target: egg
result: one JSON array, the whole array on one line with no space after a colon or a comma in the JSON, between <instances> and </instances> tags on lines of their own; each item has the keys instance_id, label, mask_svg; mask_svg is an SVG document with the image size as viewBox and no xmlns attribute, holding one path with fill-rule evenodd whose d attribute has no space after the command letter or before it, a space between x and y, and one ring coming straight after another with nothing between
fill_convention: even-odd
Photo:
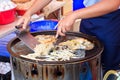
<instances>
[{"instance_id":1,"label":"egg","mask_svg":"<svg viewBox=\"0 0 120 80\"><path fill-rule=\"evenodd\" d=\"M13 2L9 1L2 1L0 4L0 11L3 11L12 9L16 7L16 6Z\"/></svg>"}]
</instances>

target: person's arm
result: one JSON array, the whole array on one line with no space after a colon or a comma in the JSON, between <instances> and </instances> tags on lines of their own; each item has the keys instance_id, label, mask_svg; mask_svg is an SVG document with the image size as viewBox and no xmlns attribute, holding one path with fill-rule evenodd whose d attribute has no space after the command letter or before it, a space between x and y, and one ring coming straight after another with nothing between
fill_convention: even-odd
<instances>
[{"instance_id":1,"label":"person's arm","mask_svg":"<svg viewBox=\"0 0 120 80\"><path fill-rule=\"evenodd\" d=\"M120 0L101 0L101 1L93 5L86 8L83 8L76 11L74 11L70 13L66 16L65 17L65 18L59 21L58 30L57 31L57 35L56 36L60 35L64 36L65 34L64 33L70 30L72 27L76 19L82 19L96 17L101 16L108 13L112 12L118 9L120 5Z\"/></svg>"},{"instance_id":2,"label":"person's arm","mask_svg":"<svg viewBox=\"0 0 120 80\"><path fill-rule=\"evenodd\" d=\"M77 15L76 18L81 18L81 19L95 17L103 15L114 11L118 9L120 5L120 0L101 0L101 1L97 3L92 6L82 9L75 11L74 15Z\"/></svg>"},{"instance_id":3,"label":"person's arm","mask_svg":"<svg viewBox=\"0 0 120 80\"><path fill-rule=\"evenodd\" d=\"M30 14L31 15L38 11L38 10L42 10L46 5L52 1L53 0L35 0L35 2L32 6L32 7L28 9L28 12L27 10L26 14Z\"/></svg>"},{"instance_id":4,"label":"person's arm","mask_svg":"<svg viewBox=\"0 0 120 80\"><path fill-rule=\"evenodd\" d=\"M18 21L16 25L18 25L22 24L23 28L25 29L27 26L29 22L32 15L33 14L35 13L39 10L43 9L46 5L52 1L53 0L35 0L34 4L30 7L27 11Z\"/></svg>"}]
</instances>

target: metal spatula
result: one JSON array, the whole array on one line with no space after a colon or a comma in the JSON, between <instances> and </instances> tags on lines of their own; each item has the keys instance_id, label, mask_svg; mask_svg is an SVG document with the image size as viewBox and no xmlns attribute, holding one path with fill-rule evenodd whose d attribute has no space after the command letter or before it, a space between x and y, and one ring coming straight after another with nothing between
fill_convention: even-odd
<instances>
[{"instance_id":1,"label":"metal spatula","mask_svg":"<svg viewBox=\"0 0 120 80\"><path fill-rule=\"evenodd\" d=\"M31 33L27 30L21 28L23 27L18 26L14 27L16 28L15 32L19 39L24 42L24 44L28 47L34 52L34 48L35 48L38 43L39 45L39 43L35 38L32 34L31 36Z\"/></svg>"}]
</instances>

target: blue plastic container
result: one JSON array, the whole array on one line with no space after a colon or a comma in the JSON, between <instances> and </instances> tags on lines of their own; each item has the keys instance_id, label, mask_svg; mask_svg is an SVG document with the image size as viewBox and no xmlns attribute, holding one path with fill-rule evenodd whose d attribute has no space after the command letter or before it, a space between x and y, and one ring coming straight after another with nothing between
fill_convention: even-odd
<instances>
[{"instance_id":1,"label":"blue plastic container","mask_svg":"<svg viewBox=\"0 0 120 80\"><path fill-rule=\"evenodd\" d=\"M2 38L0 38L0 56L6 57L10 57L10 55L7 49L7 45L10 40L16 36L16 34L14 33L12 33Z\"/></svg>"},{"instance_id":2,"label":"blue plastic container","mask_svg":"<svg viewBox=\"0 0 120 80\"><path fill-rule=\"evenodd\" d=\"M30 23L29 27L30 25L30 31L33 32L39 31L52 30L56 30L55 26L56 26L58 22L57 21L49 20L41 20L43 21L38 21Z\"/></svg>"}]
</instances>

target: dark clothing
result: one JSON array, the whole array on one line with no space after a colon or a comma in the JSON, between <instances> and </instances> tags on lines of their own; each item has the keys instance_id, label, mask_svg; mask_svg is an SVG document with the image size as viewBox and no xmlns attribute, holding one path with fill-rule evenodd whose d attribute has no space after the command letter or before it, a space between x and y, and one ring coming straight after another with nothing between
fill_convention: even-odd
<instances>
[{"instance_id":1,"label":"dark clothing","mask_svg":"<svg viewBox=\"0 0 120 80\"><path fill-rule=\"evenodd\" d=\"M120 10L117 10L113 12L106 15L105 15L98 17L86 19L84 19L81 21L80 30L82 32L90 35L95 36L104 44L104 50L102 54L102 57L101 58L103 67L105 70L114 69L120 69L119 65L120 63Z\"/></svg>"}]
</instances>

